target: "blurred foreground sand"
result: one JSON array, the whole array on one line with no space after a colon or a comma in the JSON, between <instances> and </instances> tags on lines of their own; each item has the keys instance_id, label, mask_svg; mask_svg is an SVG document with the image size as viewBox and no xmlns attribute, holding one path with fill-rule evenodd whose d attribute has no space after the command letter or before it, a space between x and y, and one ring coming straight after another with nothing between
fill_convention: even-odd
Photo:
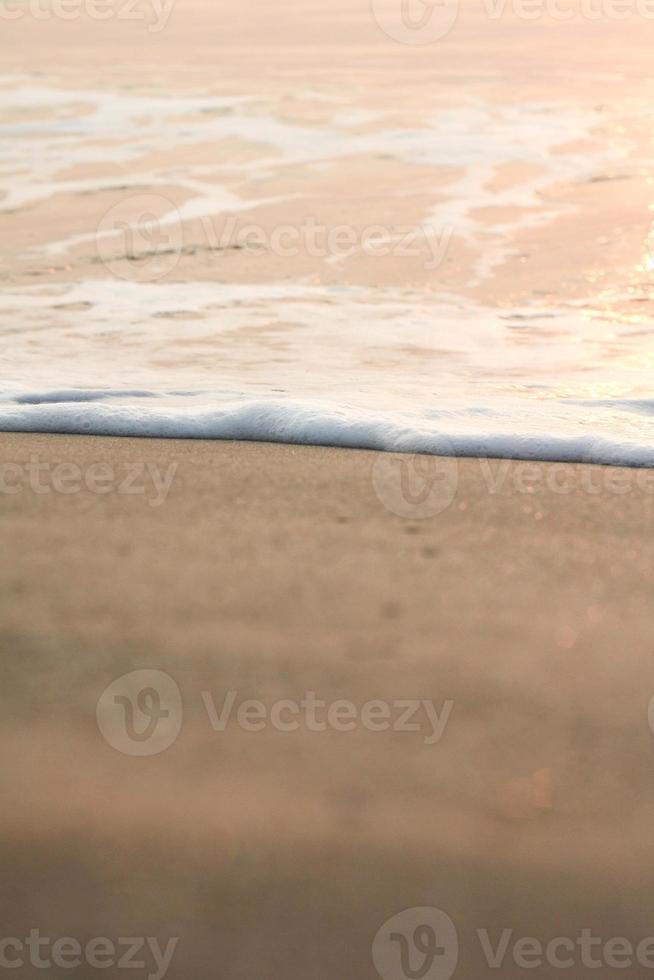
<instances>
[{"instance_id":1,"label":"blurred foreground sand","mask_svg":"<svg viewBox=\"0 0 654 980\"><path fill-rule=\"evenodd\" d=\"M474 930L512 928L517 936L575 936L583 926L606 938L624 935L636 940L652 933L651 876L647 870L654 834L653 738L646 718L654 684L651 659L653 481L635 484L634 472L567 465L550 481L551 466L460 460L452 504L434 516L415 519L391 514L372 482L376 453L260 444L3 435L0 440L3 463L14 462L12 484L36 458L46 487L55 463L111 465L113 493L34 493L24 478L20 492L0 495L3 560L0 570L2 853L1 921L4 936L24 936L32 927L49 936L177 936L181 939L168 977L373 978L370 942L385 918L407 907L426 905L446 910L458 927L461 958L456 976L486 976ZM228 690L270 705L282 697L299 701L309 689L325 701L422 698L454 704L440 742L425 745L425 731L299 731L212 729L201 696L209 691L219 709ZM142 759L123 754L104 741L95 722L96 702L110 681L142 667L166 671L181 689L185 720L178 738L164 753ZM177 463L169 495L158 507L151 495L114 492L127 471L147 463L162 470ZM511 960L500 975L523 975Z\"/></svg>"}]
</instances>

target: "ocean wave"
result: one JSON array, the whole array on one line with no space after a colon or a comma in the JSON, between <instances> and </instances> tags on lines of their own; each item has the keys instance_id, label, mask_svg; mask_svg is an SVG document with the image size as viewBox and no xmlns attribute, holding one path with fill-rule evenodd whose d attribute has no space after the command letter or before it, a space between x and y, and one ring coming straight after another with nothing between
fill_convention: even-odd
<instances>
[{"instance_id":1,"label":"ocean wave","mask_svg":"<svg viewBox=\"0 0 654 980\"><path fill-rule=\"evenodd\" d=\"M128 392L80 392L81 398L4 401L0 406L0 431L78 434L105 436L258 441L466 457L480 457L654 467L654 446L640 440L598 434L588 427L579 431L562 431L561 417L557 421L558 432L543 431L545 419L531 419L532 431L517 431L509 415L473 409L435 413L414 419L388 418L347 408L337 410L318 403L287 401L253 401L242 404L225 404L218 409L196 404L197 396L187 395L191 405L115 404L112 398L121 393L129 403ZM566 428L574 430L574 419L568 418ZM613 420L620 406L613 405ZM477 429L464 429L464 423Z\"/></svg>"}]
</instances>

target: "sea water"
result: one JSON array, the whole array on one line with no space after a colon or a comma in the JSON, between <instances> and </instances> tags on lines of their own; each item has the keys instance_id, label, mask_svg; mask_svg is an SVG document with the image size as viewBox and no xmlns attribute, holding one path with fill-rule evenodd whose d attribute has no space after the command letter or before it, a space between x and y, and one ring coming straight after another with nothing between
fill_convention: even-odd
<instances>
[{"instance_id":1,"label":"sea water","mask_svg":"<svg viewBox=\"0 0 654 980\"><path fill-rule=\"evenodd\" d=\"M653 465L652 328L639 317L605 313L584 298L504 308L481 305L467 292L409 285L322 284L312 276L294 275L290 260L282 281L235 282L170 274L156 281L132 281L99 265L99 275L5 285L0 295L0 430L201 438L246 439L405 451ZM283 203L284 195L251 198L220 181L230 162L144 168L141 161L175 146L207 146L227 139L257 146L257 154L239 163L246 185L263 187L270 175L309 167L322 176L345 159L388 158L410 167L448 168L458 176L438 189L421 219L420 231L428 240L433 228L451 227L459 240L484 243L470 269L469 287L488 279L510 253L511 236L522 227L547 226L560 209L541 195L550 186L589 180L607 166L625 159L627 148L617 145L580 149L577 144L599 124L593 113L542 103L490 107L472 99L430 110L415 130L334 102L332 114L311 125L283 118L255 97L164 97L130 92L68 91L1 80L0 99L0 215L27 212L59 194L73 199L109 191L118 183L130 193L150 194L173 185L183 191L184 202L157 216L159 228L228 213L242 214L265 201ZM62 263L120 232L96 223L87 229L61 232L55 227L30 250L35 264ZM495 174L511 163L531 167L534 175L500 191L491 187ZM495 226L482 225L477 214L488 205L507 209ZM306 190L306 182L286 194L289 201ZM87 168L83 176L71 176L74 167ZM121 166L120 179L105 169Z\"/></svg>"}]
</instances>

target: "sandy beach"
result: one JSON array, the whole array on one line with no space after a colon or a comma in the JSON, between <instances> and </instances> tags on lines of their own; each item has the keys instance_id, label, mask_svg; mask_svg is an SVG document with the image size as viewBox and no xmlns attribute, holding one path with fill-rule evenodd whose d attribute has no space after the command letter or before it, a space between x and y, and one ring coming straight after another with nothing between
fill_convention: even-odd
<instances>
[{"instance_id":1,"label":"sandy beach","mask_svg":"<svg viewBox=\"0 0 654 980\"><path fill-rule=\"evenodd\" d=\"M652 479L635 483L637 470L461 459L435 462L455 485L449 505L432 516L398 517L396 486L374 474L388 454L247 443L4 435L2 514L2 764L4 789L2 918L7 935L20 936L35 924L48 936L179 936L169 977L374 977L370 943L385 919L403 908L425 905L445 909L458 927L463 973L486 974L474 930L539 937L574 936L584 926L603 936L645 937L651 929L649 877L643 867L652 844L650 767L654 741L649 726L652 561L648 538L654 514ZM202 692L220 709L228 692L269 705L313 691L324 703L431 698L442 721L445 703L452 703L438 739L424 718L417 731L354 729L249 730L233 718L223 731L214 731ZM163 670L180 688L185 720L172 745L150 757L134 757L102 738L95 707L109 683L135 669ZM164 500L144 473L166 472L175 471ZM101 484L82 485L100 463L108 466ZM511 960L502 976L523 975Z\"/></svg>"},{"instance_id":2,"label":"sandy beach","mask_svg":"<svg viewBox=\"0 0 654 980\"><path fill-rule=\"evenodd\" d=\"M588 447L629 443L631 461L651 452L652 182L651 17L591 16L582 2L570 22L545 11L536 19L465 0L446 39L424 46L399 43L387 34L392 1L247 4L186 0L149 17L113 16L48 17L52 5L1 0L0 307L3 379L0 428L49 426L55 433L0 430L0 858L0 974L124 978L117 950L127 937L144 937L130 977L176 980L478 980L482 978L651 976L654 960L651 854L654 835L652 622L654 486L653 469L601 466ZM454 408L487 388L511 406L504 414L491 403L452 424L451 436L487 422L509 442L522 405L539 408L533 432L557 430L573 463L416 455L302 444L283 411L296 391L332 411L343 391L367 419L369 393L389 395L390 414L418 400L417 376L430 411L455 376ZM206 378L237 397L276 398L275 442L75 435L122 409L130 433L160 405L200 423L176 397L207 388ZM346 221L355 244L348 250L298 248L291 257L270 245L279 228L307 230L311 221L328 232ZM363 248L370 228L421 230L441 213L445 218L409 258ZM136 242L113 233L154 208L153 199L179 216ZM415 909L438 910L431 960L420 958L418 919L393 917ZM404 347L391 333L404 316L419 327ZM343 331L371 328L349 361ZM25 944L35 929L44 938L41 965ZM247 223L257 226L259 245L233 237ZM564 441L580 418L585 442ZM158 432L179 432L162 409ZM589 952L583 930L602 940ZM400 962L402 938L416 949ZM131 13L157 12L142 0Z\"/></svg>"}]
</instances>

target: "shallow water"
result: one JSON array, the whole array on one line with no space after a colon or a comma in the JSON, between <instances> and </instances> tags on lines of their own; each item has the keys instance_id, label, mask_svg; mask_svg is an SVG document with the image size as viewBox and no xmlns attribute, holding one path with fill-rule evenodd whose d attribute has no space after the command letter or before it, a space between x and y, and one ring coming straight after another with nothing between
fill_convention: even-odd
<instances>
[{"instance_id":1,"label":"shallow water","mask_svg":"<svg viewBox=\"0 0 654 980\"><path fill-rule=\"evenodd\" d=\"M175 281L175 265L164 275L121 271L125 243L119 223L91 222L87 230L53 227L26 251L43 264L98 251L108 278L70 277L64 282L11 285L0 296L1 358L0 429L153 436L241 438L403 450L654 465L651 431L652 324L637 317L604 314L591 299L504 309L483 307L462 289L456 292L414 286L321 284L286 267L283 282ZM179 253L184 222L291 200L349 160L389 158L406 169L407 181L396 193L409 195L416 167L450 174L425 207L418 229L427 245L443 228L478 252L470 261L467 287L490 277L510 252L512 237L519 228L545 226L568 207L546 189L593 178L604 166L626 158L628 146L587 142L599 120L594 113L550 104L488 106L470 98L428 110L420 127L402 128L379 113L320 101L321 120L308 125L279 118L260 98L168 97L121 92L80 92L4 84L0 89L0 211L27 213L59 194L88 197L120 187L144 200L173 185L185 193L183 201L156 214L156 231ZM169 147L218 145L228 139L251 150L246 159L178 166L165 158ZM497 174L512 164L531 168L528 178L493 187ZM298 173L297 189L283 194L268 182ZM478 215L490 205L504 210L494 223ZM69 176L74 167L88 168L84 176ZM333 254L322 257L326 264L341 261Z\"/></svg>"}]
</instances>

